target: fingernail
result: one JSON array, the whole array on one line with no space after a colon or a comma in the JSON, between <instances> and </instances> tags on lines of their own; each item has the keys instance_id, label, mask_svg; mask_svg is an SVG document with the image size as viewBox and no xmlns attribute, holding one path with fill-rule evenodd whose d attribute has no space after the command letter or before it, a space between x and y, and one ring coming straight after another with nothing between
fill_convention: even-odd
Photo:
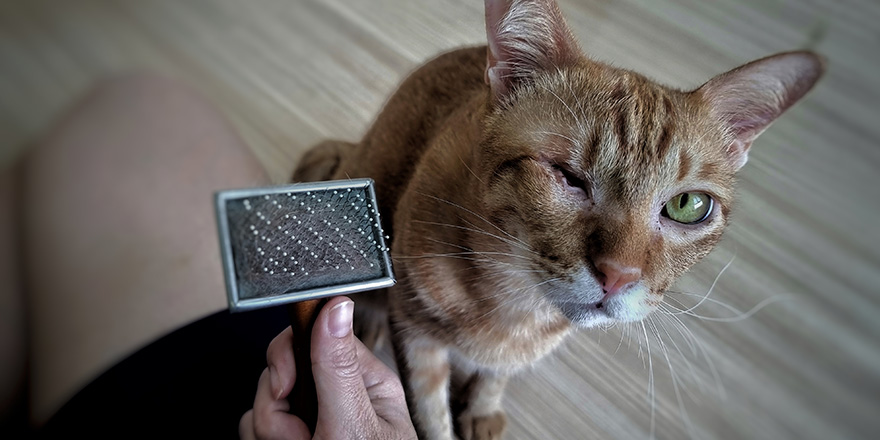
<instances>
[{"instance_id":1,"label":"fingernail","mask_svg":"<svg viewBox=\"0 0 880 440\"><path fill-rule=\"evenodd\" d=\"M352 329L353 311L353 302L349 300L335 305L330 311L329 321L328 325L330 334L337 338L341 338L347 336Z\"/></svg>"},{"instance_id":2,"label":"fingernail","mask_svg":"<svg viewBox=\"0 0 880 440\"><path fill-rule=\"evenodd\" d=\"M269 367L270 379L271 388L276 400L280 398L280 396L283 392L283 386L277 372L274 367L270 365Z\"/></svg>"}]
</instances>

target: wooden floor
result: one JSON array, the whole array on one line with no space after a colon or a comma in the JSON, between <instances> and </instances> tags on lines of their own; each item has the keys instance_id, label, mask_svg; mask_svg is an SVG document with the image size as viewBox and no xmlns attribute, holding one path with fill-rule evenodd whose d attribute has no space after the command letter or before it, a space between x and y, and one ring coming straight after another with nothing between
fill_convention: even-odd
<instances>
[{"instance_id":1,"label":"wooden floor","mask_svg":"<svg viewBox=\"0 0 880 440\"><path fill-rule=\"evenodd\" d=\"M793 109L761 137L741 175L740 200L732 226L718 250L683 279L668 297L671 304L689 308L711 289L711 296L688 314L656 316L646 325L580 333L555 354L515 380L507 397L511 439L683 439L811 439L878 438L880 426L880 162L880 3L875 0L563 0L560 5L585 49L599 59L637 70L673 86L693 87L714 74L774 52L809 47L828 57L829 73L803 103ZM283 181L305 148L326 136L357 140L398 82L415 66L443 50L484 42L482 2L458 0L189 1L0 0L0 165L9 164L46 125L98 78L129 70L153 70L180 78L201 89L224 110L277 182Z\"/></svg>"}]
</instances>

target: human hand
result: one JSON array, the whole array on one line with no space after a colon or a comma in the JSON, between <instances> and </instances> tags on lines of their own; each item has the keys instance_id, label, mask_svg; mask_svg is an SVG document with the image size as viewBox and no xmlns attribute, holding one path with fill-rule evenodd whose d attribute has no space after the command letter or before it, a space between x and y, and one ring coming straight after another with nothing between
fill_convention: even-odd
<instances>
[{"instance_id":1,"label":"human hand","mask_svg":"<svg viewBox=\"0 0 880 440\"><path fill-rule=\"evenodd\" d=\"M312 332L311 349L312 367L318 399L318 417L314 435L314 439L415 439L416 435L406 405L403 389L399 378L354 336L352 329L353 302L344 296L329 301L319 313ZM267 351L268 366L260 377L253 408L244 414L240 421L239 432L242 439L308 439L313 438L304 422L293 414L288 413L290 407L286 399L296 381L292 330L288 327L271 342Z\"/></svg>"}]
</instances>

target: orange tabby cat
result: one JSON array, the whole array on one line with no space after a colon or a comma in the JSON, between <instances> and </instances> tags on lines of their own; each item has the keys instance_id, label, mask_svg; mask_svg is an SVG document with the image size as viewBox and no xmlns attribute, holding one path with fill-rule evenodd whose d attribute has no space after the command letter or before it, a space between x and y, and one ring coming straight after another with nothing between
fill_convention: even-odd
<instances>
[{"instance_id":1,"label":"orange tabby cat","mask_svg":"<svg viewBox=\"0 0 880 440\"><path fill-rule=\"evenodd\" d=\"M359 145L327 141L307 153L295 176L299 180L358 177L373 177L392 246L398 285L388 291L392 331L413 417L422 439L499 438L506 422L500 400L508 376L552 351L573 328L640 320L656 309L673 280L714 248L728 222L736 171L745 164L750 144L769 124L810 89L822 73L822 61L809 52L785 53L759 60L719 76L694 91L680 91L659 85L636 73L593 61L583 55L553 0L486 0L488 47L465 49L442 55L414 72L393 96Z\"/></svg>"}]
</instances>

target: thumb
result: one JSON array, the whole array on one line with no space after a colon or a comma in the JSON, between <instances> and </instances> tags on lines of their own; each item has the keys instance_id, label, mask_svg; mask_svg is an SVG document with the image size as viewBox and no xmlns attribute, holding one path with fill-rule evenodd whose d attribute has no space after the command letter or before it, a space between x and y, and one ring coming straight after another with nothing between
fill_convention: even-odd
<instances>
[{"instance_id":1,"label":"thumb","mask_svg":"<svg viewBox=\"0 0 880 440\"><path fill-rule=\"evenodd\" d=\"M349 298L341 297L332 300L322 309L313 328L311 349L312 367L318 399L318 425L328 423L332 426L343 428L366 427L375 424L376 416L363 380L363 371L359 361L358 345L352 331L352 321L354 303Z\"/></svg>"}]
</instances>

